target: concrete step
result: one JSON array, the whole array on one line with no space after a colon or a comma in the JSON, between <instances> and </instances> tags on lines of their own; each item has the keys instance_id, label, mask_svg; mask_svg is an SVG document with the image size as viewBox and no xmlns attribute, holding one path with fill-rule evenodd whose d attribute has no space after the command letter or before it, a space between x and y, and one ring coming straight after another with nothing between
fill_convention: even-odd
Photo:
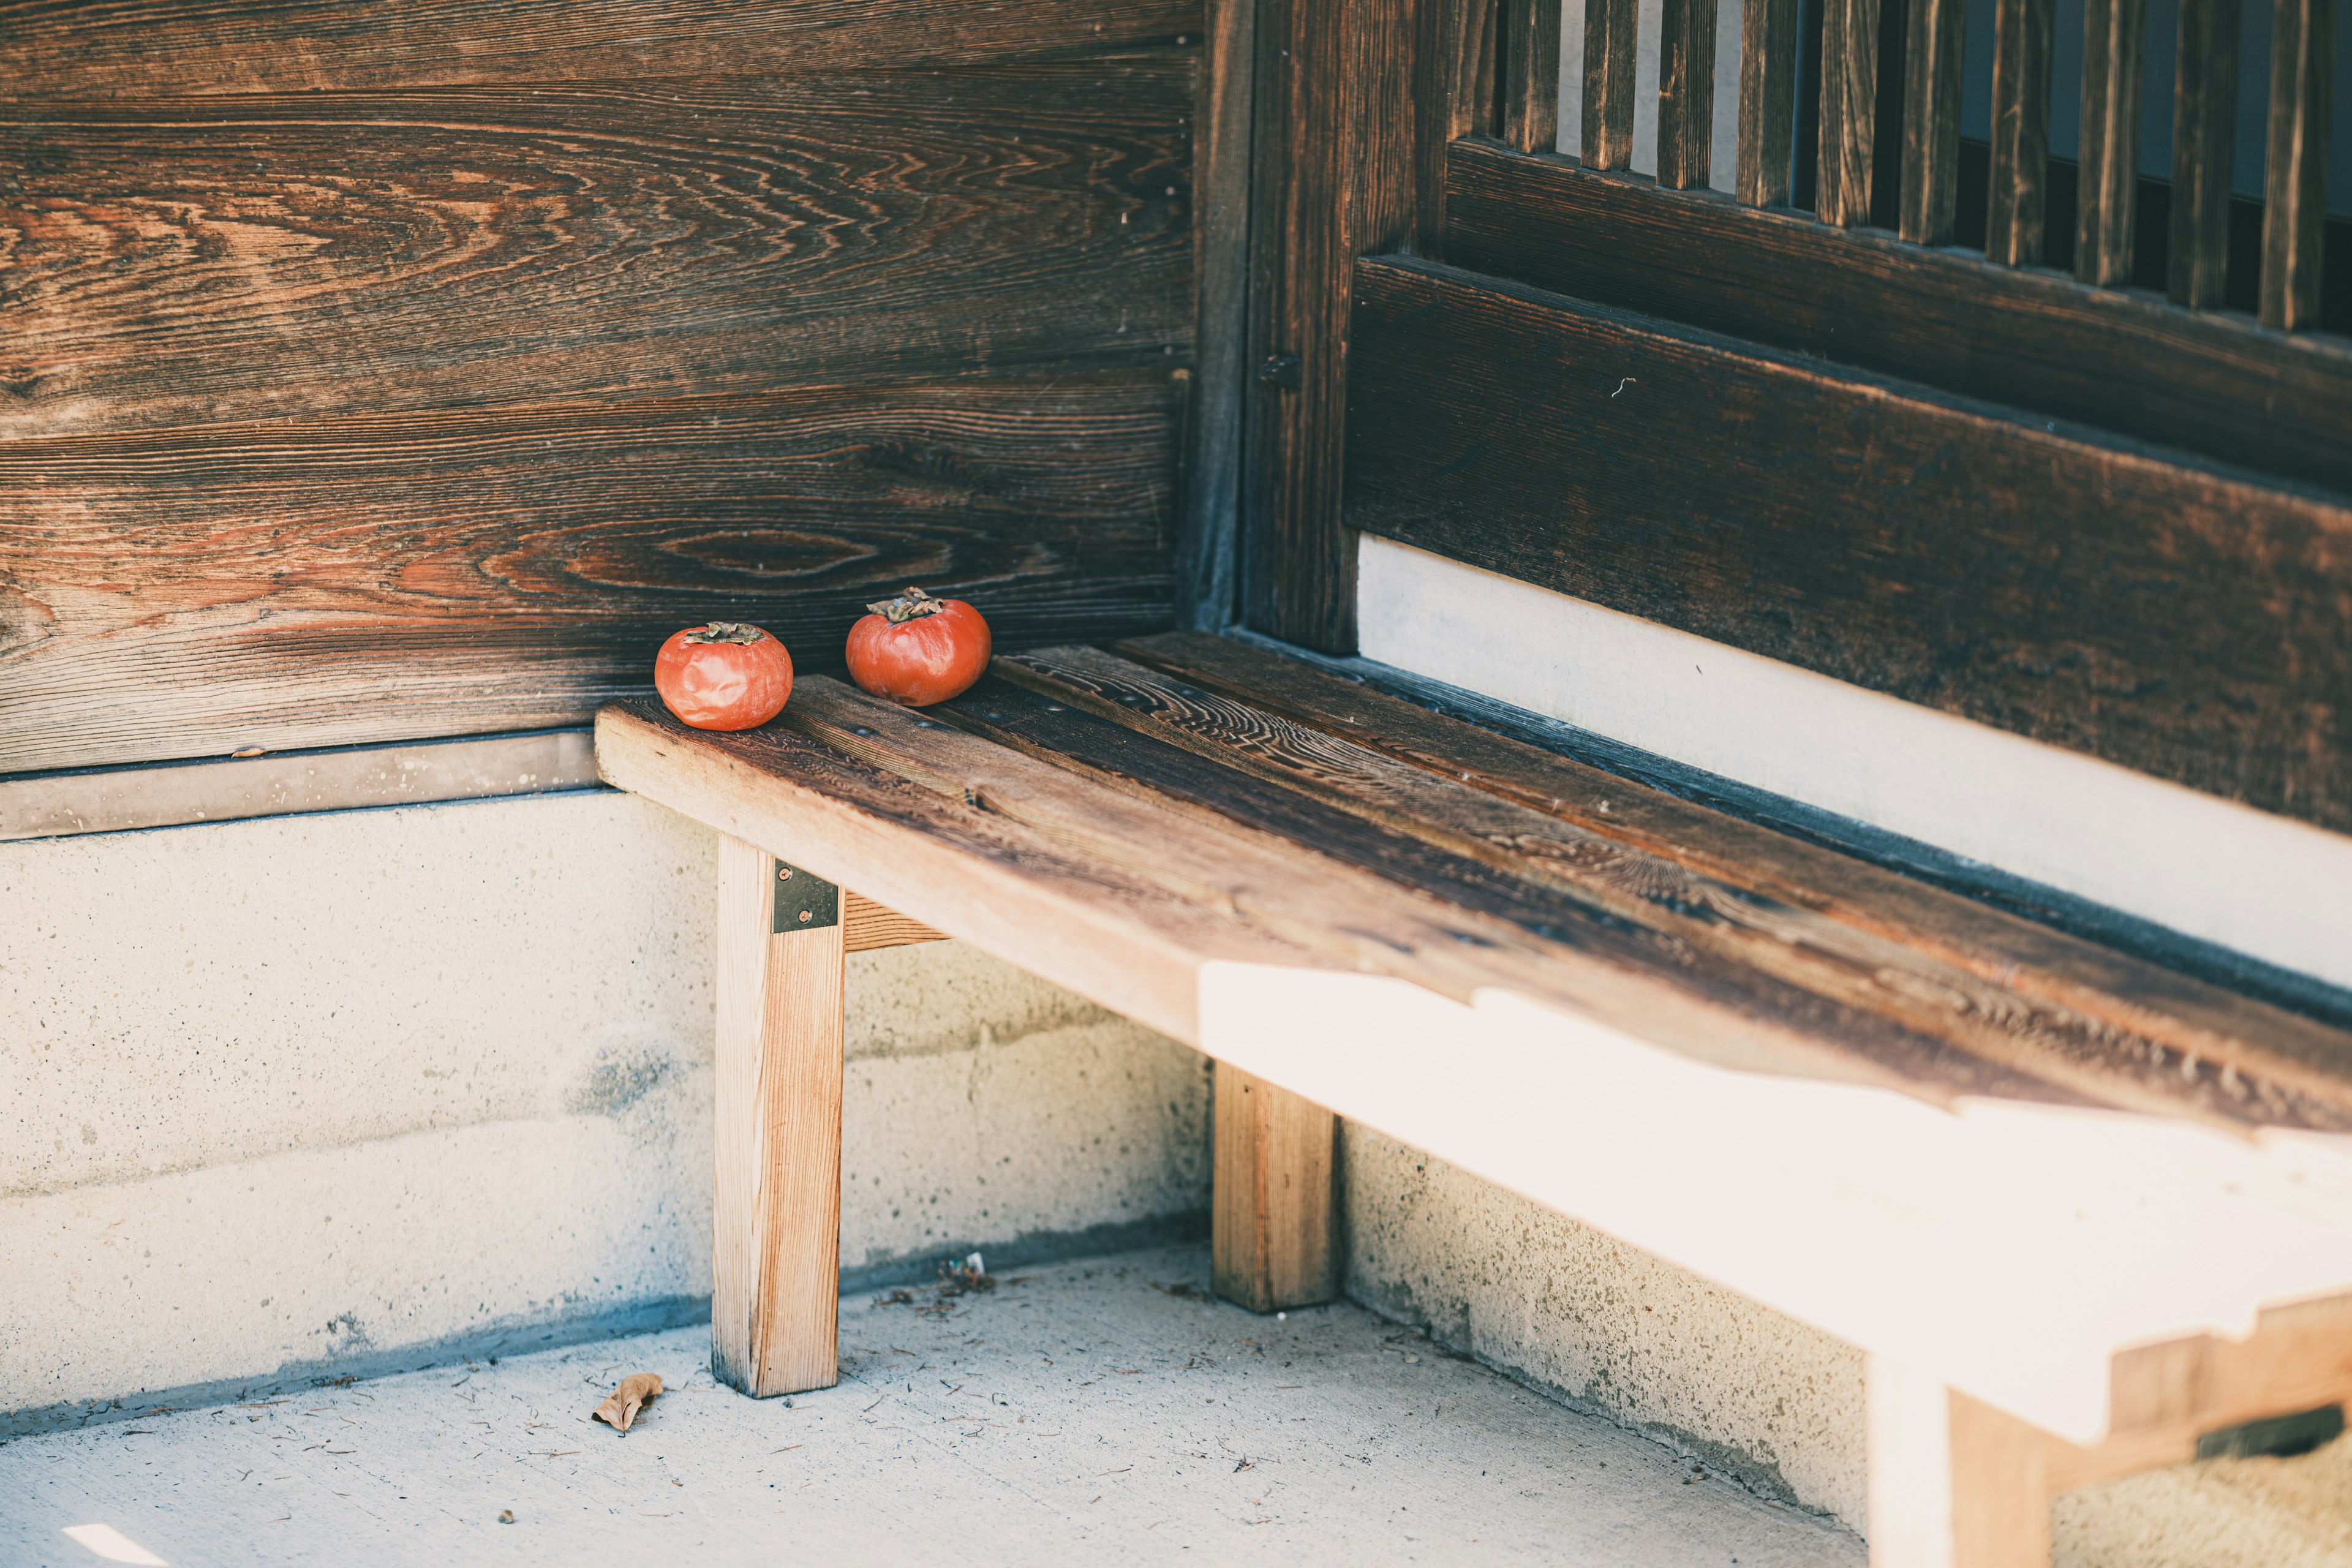
<instances>
[{"instance_id":1,"label":"concrete step","mask_svg":"<svg viewBox=\"0 0 2352 1568\"><path fill-rule=\"evenodd\" d=\"M61 1567L102 1560L66 1531L100 1524L169 1564L548 1563L593 1549L706 1564L848 1560L896 1548L973 1563L1059 1560L1365 1564L1432 1561L1574 1564L1581 1568L1862 1568L1860 1539L1826 1519L1769 1500L1609 1422L1577 1414L1362 1310L1344 1304L1265 1320L1205 1299L1206 1250L1171 1247L1040 1268L981 1292L857 1293L842 1300L843 1383L792 1402L748 1400L709 1380L707 1330L685 1329L341 1385L299 1385L219 1408L173 1412L0 1444L0 1493L19 1500L0 1526L0 1561ZM623 1375L657 1372L669 1388L624 1436L588 1415Z\"/></svg>"}]
</instances>

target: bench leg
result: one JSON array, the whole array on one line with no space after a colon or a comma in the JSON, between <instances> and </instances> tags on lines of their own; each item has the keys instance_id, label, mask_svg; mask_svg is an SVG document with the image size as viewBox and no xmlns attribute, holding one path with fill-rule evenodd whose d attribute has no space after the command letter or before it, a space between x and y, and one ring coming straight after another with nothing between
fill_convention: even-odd
<instances>
[{"instance_id":1,"label":"bench leg","mask_svg":"<svg viewBox=\"0 0 2352 1568\"><path fill-rule=\"evenodd\" d=\"M1868 1527L1870 1568L2048 1568L2051 1552L2046 1440L2035 1427L1875 1355L1868 1364Z\"/></svg>"},{"instance_id":2,"label":"bench leg","mask_svg":"<svg viewBox=\"0 0 2352 1568\"><path fill-rule=\"evenodd\" d=\"M712 1367L714 1378L757 1398L827 1386L837 1381L844 939L838 890L740 840L722 836L719 845Z\"/></svg>"},{"instance_id":3,"label":"bench leg","mask_svg":"<svg viewBox=\"0 0 2352 1568\"><path fill-rule=\"evenodd\" d=\"M1339 1252L1335 1233L1335 1155L1337 1118L1323 1108L1219 1061L1215 1066L1213 1192L1212 1283L1216 1295L1261 1313L1330 1300L1337 1292Z\"/></svg>"}]
</instances>

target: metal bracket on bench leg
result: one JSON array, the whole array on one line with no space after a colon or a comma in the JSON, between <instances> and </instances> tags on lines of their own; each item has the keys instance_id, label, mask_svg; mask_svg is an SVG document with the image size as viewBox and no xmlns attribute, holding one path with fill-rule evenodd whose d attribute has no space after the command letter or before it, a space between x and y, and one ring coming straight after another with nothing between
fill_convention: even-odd
<instances>
[{"instance_id":1,"label":"metal bracket on bench leg","mask_svg":"<svg viewBox=\"0 0 2352 1568\"><path fill-rule=\"evenodd\" d=\"M772 934L783 934L819 929L841 923L841 900L838 887L781 861L776 863L777 879L774 889Z\"/></svg>"}]
</instances>

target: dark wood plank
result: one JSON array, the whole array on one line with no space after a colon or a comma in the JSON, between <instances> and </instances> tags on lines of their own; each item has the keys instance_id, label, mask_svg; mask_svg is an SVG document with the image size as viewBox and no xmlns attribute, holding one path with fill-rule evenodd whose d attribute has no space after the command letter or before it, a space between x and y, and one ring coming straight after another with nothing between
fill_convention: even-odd
<instances>
[{"instance_id":1,"label":"dark wood plank","mask_svg":"<svg viewBox=\"0 0 2352 1568\"><path fill-rule=\"evenodd\" d=\"M227 7L188 0L11 0L0 5L0 80L13 97L134 99L195 95L381 90L432 86L562 82L710 75L765 75L1068 58L1197 40L1205 26L1199 0L1001 0L983 5L962 0L263 0Z\"/></svg>"},{"instance_id":2,"label":"dark wood plank","mask_svg":"<svg viewBox=\"0 0 2352 1568\"><path fill-rule=\"evenodd\" d=\"M1499 6L1492 0L1418 0L1412 94L1416 214L1412 247L1416 254L1437 256L1443 248L1445 163L1450 143L1465 135L1498 135Z\"/></svg>"},{"instance_id":3,"label":"dark wood plank","mask_svg":"<svg viewBox=\"0 0 2352 1568\"><path fill-rule=\"evenodd\" d=\"M1631 167L1638 46L1638 0L1586 0L1580 156L1583 167L1598 170L1620 170Z\"/></svg>"},{"instance_id":4,"label":"dark wood plank","mask_svg":"<svg viewBox=\"0 0 2352 1568\"><path fill-rule=\"evenodd\" d=\"M1798 0L1742 0L1743 9L1736 173L1737 198L1744 205L1759 207L1787 205L1791 195L1794 115L1797 86Z\"/></svg>"},{"instance_id":5,"label":"dark wood plank","mask_svg":"<svg viewBox=\"0 0 2352 1568\"><path fill-rule=\"evenodd\" d=\"M1953 242L1958 211L1961 66L1965 37L1966 0L1909 0L1906 20L1898 232L1905 240L1940 247Z\"/></svg>"},{"instance_id":6,"label":"dark wood plank","mask_svg":"<svg viewBox=\"0 0 2352 1568\"><path fill-rule=\"evenodd\" d=\"M716 617L765 625L810 668L838 664L842 638L866 602L910 580L976 601L1006 645L1167 625L1177 393L1163 372L861 388L602 407L523 408L54 439L0 447L0 773L577 723L609 696L644 689L659 640L679 626Z\"/></svg>"},{"instance_id":7,"label":"dark wood plank","mask_svg":"<svg viewBox=\"0 0 2352 1568\"><path fill-rule=\"evenodd\" d=\"M1668 189L1703 188L1708 186L1713 133L1717 0L1664 0L1662 8L1657 164L1657 183Z\"/></svg>"},{"instance_id":8,"label":"dark wood plank","mask_svg":"<svg viewBox=\"0 0 2352 1568\"><path fill-rule=\"evenodd\" d=\"M1822 222L1847 227L1867 225L1871 220L1878 90L1881 0L1821 0L1822 19L1821 110L1815 210Z\"/></svg>"},{"instance_id":9,"label":"dark wood plank","mask_svg":"<svg viewBox=\"0 0 2352 1568\"><path fill-rule=\"evenodd\" d=\"M1198 314L1186 438L1186 469L1182 489L1183 526L1175 552L1176 614L1180 625L1220 630L1238 619L1244 428L1249 394L1249 235L1256 5L1221 4L1214 6L1200 88L1200 133L1194 142L1193 177L1198 198L1193 234Z\"/></svg>"},{"instance_id":10,"label":"dark wood plank","mask_svg":"<svg viewBox=\"0 0 2352 1568\"><path fill-rule=\"evenodd\" d=\"M1564 159L1525 156L1475 141L1456 145L1449 172L1447 258L1467 268L2062 418L2072 419L2352 493L2352 349L2312 336L2282 337L2232 318L2180 311L2138 295L2088 289L2052 275L1992 267L1956 254L1924 251L1869 235L1835 234L1787 216L1748 210L1706 193L1661 193L1643 182L1582 174Z\"/></svg>"},{"instance_id":11,"label":"dark wood plank","mask_svg":"<svg viewBox=\"0 0 2352 1568\"><path fill-rule=\"evenodd\" d=\"M2352 813L2352 510L2309 491L2284 489L1979 404L1424 263L1360 263L1348 489L1351 524L1520 579L2223 796L2342 830Z\"/></svg>"},{"instance_id":12,"label":"dark wood plank","mask_svg":"<svg viewBox=\"0 0 2352 1568\"><path fill-rule=\"evenodd\" d=\"M1391 823L1374 821L1081 708L1060 681L1036 692L992 679L927 715L1050 764L1069 781L1054 791L1024 777L1014 797L977 773L1003 765L893 718L894 732L870 715L846 729L841 718L787 709L785 721L864 761L943 783L954 781L1015 820L1181 888L1212 888L1224 893L1237 916L1333 961L1408 979L1459 998L1487 984L1588 1008L1646 1038L1718 1061L1737 1056L1759 1069L1872 1080L1938 1100L1971 1092L2083 1103L2077 1092L2002 1062L1987 1061L1895 1017L1814 994L1654 921L1628 918L1623 897L1537 882ZM1163 830L1166 852L1131 828L1100 828L1092 795L1103 786L1201 825ZM1223 866L1222 878L1203 884L1202 866ZM1717 1034L1694 1032L1696 1019L1712 1016Z\"/></svg>"},{"instance_id":13,"label":"dark wood plank","mask_svg":"<svg viewBox=\"0 0 2352 1568\"><path fill-rule=\"evenodd\" d=\"M1523 805L1698 874L1893 942L2063 1011L2076 1012L2160 1048L2153 1058L2177 1071L2188 1058L2212 1063L2210 1087L2225 1103L2242 1099L2221 1063L2246 1077L2342 1108L2352 1092L2352 1035L1855 858L1741 819L1229 638L1179 633L1127 640L1116 650L1202 689L1225 695L1426 772Z\"/></svg>"},{"instance_id":14,"label":"dark wood plank","mask_svg":"<svg viewBox=\"0 0 2352 1568\"><path fill-rule=\"evenodd\" d=\"M1559 134L1559 92L1563 21L1560 0L1501 0L1502 140L1510 146L1529 152L1556 150Z\"/></svg>"},{"instance_id":15,"label":"dark wood plank","mask_svg":"<svg viewBox=\"0 0 2352 1568\"><path fill-rule=\"evenodd\" d=\"M2210 1041L2195 1027L2169 1027L2169 1043L2151 1034L2137 1003L2110 998L2098 1014L2018 990L1983 956L1969 963L1943 938L1911 943L1865 910L1858 921L1775 896L1741 868L1726 877L1691 867L1609 824L1490 791L1452 771L1426 768L1264 710L1247 700L1197 688L1088 648L1032 650L1000 661L1000 670L1041 692L1382 826L1558 891L1586 896L1616 916L1954 1047L2083 1095L2132 1109L2331 1128L2352 1127L2352 1070L2333 1078L2289 1070L2318 1089L2316 1096L2254 1071L2271 1057L2257 1047L2208 1062ZM2352 1069L2352 1038L2331 1041Z\"/></svg>"},{"instance_id":16,"label":"dark wood plank","mask_svg":"<svg viewBox=\"0 0 2352 1568\"><path fill-rule=\"evenodd\" d=\"M2089 285L2120 287L2130 281L2137 216L2141 83L2144 69L2147 0L2086 0L2079 173L2076 195L2075 277Z\"/></svg>"},{"instance_id":17,"label":"dark wood plank","mask_svg":"<svg viewBox=\"0 0 2352 1568\"><path fill-rule=\"evenodd\" d=\"M1995 0L1991 128L1986 252L1990 260L2017 268L2041 262L2045 237L2052 57L2054 28L2054 0Z\"/></svg>"},{"instance_id":18,"label":"dark wood plank","mask_svg":"<svg viewBox=\"0 0 2352 1568\"><path fill-rule=\"evenodd\" d=\"M2179 0L2168 257L2168 297L2175 303L2193 308L2218 309L2225 303L2239 60L2240 0Z\"/></svg>"},{"instance_id":19,"label":"dark wood plank","mask_svg":"<svg viewBox=\"0 0 2352 1568\"><path fill-rule=\"evenodd\" d=\"M2335 0L2279 0L2273 12L2271 82L2259 316L2265 325L2292 331L2315 325L2319 316L2335 58Z\"/></svg>"},{"instance_id":20,"label":"dark wood plank","mask_svg":"<svg viewBox=\"0 0 2352 1568\"><path fill-rule=\"evenodd\" d=\"M1344 437L1346 326L1354 256L1393 248L1412 235L1419 218L1413 109L1415 0L1345 0L1336 6L1307 0L1264 0L1258 21L1255 210L1252 224L1252 360L1258 369L1245 437L1244 618L1252 626L1305 646L1339 653L1354 647L1355 542L1340 522L1339 456Z\"/></svg>"},{"instance_id":21,"label":"dark wood plank","mask_svg":"<svg viewBox=\"0 0 2352 1568\"><path fill-rule=\"evenodd\" d=\"M0 322L0 438L572 395L649 396L1051 363L1070 368L1185 363L1192 338L1189 220L1191 61L1172 55L995 69L535 90L514 89L0 107L0 228L18 235Z\"/></svg>"}]
</instances>

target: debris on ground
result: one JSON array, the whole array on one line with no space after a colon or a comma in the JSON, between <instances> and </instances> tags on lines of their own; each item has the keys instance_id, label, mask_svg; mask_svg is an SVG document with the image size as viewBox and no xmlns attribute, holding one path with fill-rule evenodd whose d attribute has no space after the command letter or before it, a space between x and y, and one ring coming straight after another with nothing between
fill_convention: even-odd
<instances>
[{"instance_id":1,"label":"debris on ground","mask_svg":"<svg viewBox=\"0 0 2352 1568\"><path fill-rule=\"evenodd\" d=\"M1001 1281L986 1271L983 1255L976 1250L961 1260L948 1260L938 1265L939 1283L929 1288L928 1300L908 1287L894 1288L876 1300L874 1307L906 1306L914 1308L919 1315L944 1316L953 1311L956 1298L996 1290ZM1005 1283L1025 1283L1024 1276Z\"/></svg>"},{"instance_id":2,"label":"debris on ground","mask_svg":"<svg viewBox=\"0 0 2352 1568\"><path fill-rule=\"evenodd\" d=\"M613 1394L606 1398L593 1413L593 1418L604 1421L622 1433L626 1432L641 1408L663 1391L663 1383L657 1374L644 1373L631 1375L622 1381Z\"/></svg>"}]
</instances>

